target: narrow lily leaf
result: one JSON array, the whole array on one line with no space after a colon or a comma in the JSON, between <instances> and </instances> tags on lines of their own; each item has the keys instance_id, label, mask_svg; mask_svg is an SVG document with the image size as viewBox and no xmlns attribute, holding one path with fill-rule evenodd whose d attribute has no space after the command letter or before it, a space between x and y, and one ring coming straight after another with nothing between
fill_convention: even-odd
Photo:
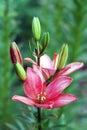
<instances>
[{"instance_id":1,"label":"narrow lily leaf","mask_svg":"<svg viewBox=\"0 0 87 130\"><path fill-rule=\"evenodd\" d=\"M11 130L18 130L18 128L11 124L7 123L6 122L6 126Z\"/></svg>"},{"instance_id":2,"label":"narrow lily leaf","mask_svg":"<svg viewBox=\"0 0 87 130\"><path fill-rule=\"evenodd\" d=\"M16 122L18 126L19 129L21 130L25 130L25 128L23 124L23 123L18 120L16 120Z\"/></svg>"}]
</instances>

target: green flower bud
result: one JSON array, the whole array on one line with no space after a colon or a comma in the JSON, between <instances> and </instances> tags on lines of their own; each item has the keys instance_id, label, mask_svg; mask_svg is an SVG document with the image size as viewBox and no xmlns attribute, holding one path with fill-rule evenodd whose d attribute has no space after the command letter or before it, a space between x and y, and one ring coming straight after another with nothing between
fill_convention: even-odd
<instances>
[{"instance_id":1,"label":"green flower bud","mask_svg":"<svg viewBox=\"0 0 87 130\"><path fill-rule=\"evenodd\" d=\"M50 37L49 32L45 32L43 35L42 40L42 46L45 47L47 46L50 40Z\"/></svg>"},{"instance_id":2,"label":"green flower bud","mask_svg":"<svg viewBox=\"0 0 87 130\"><path fill-rule=\"evenodd\" d=\"M39 21L38 17L34 17L32 23L32 31L34 36L36 40L39 40L40 39L41 31L40 21Z\"/></svg>"},{"instance_id":3,"label":"green flower bud","mask_svg":"<svg viewBox=\"0 0 87 130\"><path fill-rule=\"evenodd\" d=\"M25 79L26 81L26 73L24 69L21 65L21 64L17 62L18 63L14 64L14 67L17 74L20 79L24 81Z\"/></svg>"},{"instance_id":4,"label":"green flower bud","mask_svg":"<svg viewBox=\"0 0 87 130\"><path fill-rule=\"evenodd\" d=\"M21 54L19 49L16 43L14 42L13 41L10 45L10 55L12 63L14 64L18 62L23 66L23 62Z\"/></svg>"},{"instance_id":5,"label":"green flower bud","mask_svg":"<svg viewBox=\"0 0 87 130\"><path fill-rule=\"evenodd\" d=\"M63 44L63 45L59 54L58 61L58 70L59 70L64 67L65 64L67 60L68 56L68 45L67 44Z\"/></svg>"}]
</instances>

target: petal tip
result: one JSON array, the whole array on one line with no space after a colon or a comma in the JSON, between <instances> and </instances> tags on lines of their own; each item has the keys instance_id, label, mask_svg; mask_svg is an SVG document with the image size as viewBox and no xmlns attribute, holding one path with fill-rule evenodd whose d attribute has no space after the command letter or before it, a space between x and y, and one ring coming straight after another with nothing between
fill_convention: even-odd
<instances>
[{"instance_id":1,"label":"petal tip","mask_svg":"<svg viewBox=\"0 0 87 130\"><path fill-rule=\"evenodd\" d=\"M12 98L12 100L16 100L16 96L15 94Z\"/></svg>"},{"instance_id":2,"label":"petal tip","mask_svg":"<svg viewBox=\"0 0 87 130\"><path fill-rule=\"evenodd\" d=\"M84 65L83 61L82 63L81 61L81 67L85 66Z\"/></svg>"},{"instance_id":3,"label":"petal tip","mask_svg":"<svg viewBox=\"0 0 87 130\"><path fill-rule=\"evenodd\" d=\"M73 96L73 101L77 101L79 99L75 96Z\"/></svg>"}]
</instances>

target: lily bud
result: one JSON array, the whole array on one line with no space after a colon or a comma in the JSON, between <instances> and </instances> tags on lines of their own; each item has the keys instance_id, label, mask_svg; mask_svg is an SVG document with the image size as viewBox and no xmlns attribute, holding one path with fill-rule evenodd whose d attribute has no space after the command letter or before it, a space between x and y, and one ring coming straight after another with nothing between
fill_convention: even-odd
<instances>
[{"instance_id":1,"label":"lily bud","mask_svg":"<svg viewBox=\"0 0 87 130\"><path fill-rule=\"evenodd\" d=\"M25 79L26 81L26 73L24 69L21 65L21 64L17 62L18 63L14 64L14 67L17 74L20 79L24 81Z\"/></svg>"},{"instance_id":2,"label":"lily bud","mask_svg":"<svg viewBox=\"0 0 87 130\"><path fill-rule=\"evenodd\" d=\"M36 40L39 40L40 39L41 31L41 27L40 22L38 18L39 17L34 17L32 23L32 31L34 36Z\"/></svg>"},{"instance_id":3,"label":"lily bud","mask_svg":"<svg viewBox=\"0 0 87 130\"><path fill-rule=\"evenodd\" d=\"M50 40L49 32L45 32L43 35L42 40L42 46L45 47L47 46Z\"/></svg>"},{"instance_id":4,"label":"lily bud","mask_svg":"<svg viewBox=\"0 0 87 130\"><path fill-rule=\"evenodd\" d=\"M67 44L63 44L63 45L59 54L58 61L58 67L59 71L62 67L64 67L65 64L67 60L68 56L68 45Z\"/></svg>"},{"instance_id":5,"label":"lily bud","mask_svg":"<svg viewBox=\"0 0 87 130\"><path fill-rule=\"evenodd\" d=\"M12 63L14 64L18 62L23 66L23 63L21 54L19 49L16 43L14 42L12 42L10 46L10 55Z\"/></svg>"}]
</instances>

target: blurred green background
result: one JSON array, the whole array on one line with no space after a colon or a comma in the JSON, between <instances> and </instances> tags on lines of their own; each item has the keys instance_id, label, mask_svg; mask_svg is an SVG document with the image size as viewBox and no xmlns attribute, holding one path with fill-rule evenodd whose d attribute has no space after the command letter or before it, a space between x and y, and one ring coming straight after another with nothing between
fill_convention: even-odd
<instances>
[{"instance_id":1,"label":"blurred green background","mask_svg":"<svg viewBox=\"0 0 87 130\"><path fill-rule=\"evenodd\" d=\"M32 19L34 16L38 16L40 20L42 28L42 33L47 30L50 34L50 43L47 48L46 53L53 58L53 53L58 52L60 48L63 43L68 43L69 47L69 54L68 63L75 61L79 61L84 62L84 67L78 71L71 75L74 79L72 86L68 88L67 92L75 95L80 99L76 102L66 106L61 109L56 109L46 110L42 109L42 114L43 122L42 124L43 130L87 130L87 0L0 0L0 130L37 130L36 115L36 109L33 107L27 107L26 105L12 101L11 98L13 95L18 94L23 95L23 84L17 77L14 71L12 64L10 60L9 49L11 41L16 41L21 51L23 57L33 57L28 47L29 40L32 38L32 34L31 27ZM31 65L24 62L25 68Z\"/></svg>"}]
</instances>

